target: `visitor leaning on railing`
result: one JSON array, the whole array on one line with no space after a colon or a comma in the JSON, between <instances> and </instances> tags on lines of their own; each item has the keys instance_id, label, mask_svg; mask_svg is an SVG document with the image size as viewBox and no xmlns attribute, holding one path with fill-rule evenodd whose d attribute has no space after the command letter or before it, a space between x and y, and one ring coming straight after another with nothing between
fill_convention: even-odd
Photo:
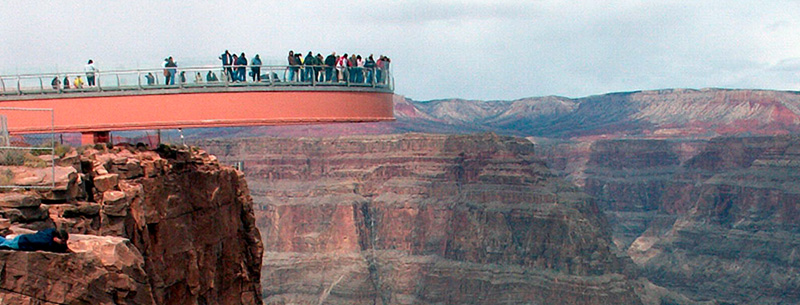
<instances>
[{"instance_id":1,"label":"visitor leaning on railing","mask_svg":"<svg viewBox=\"0 0 800 305\"><path fill-rule=\"evenodd\" d=\"M331 86L370 87L394 90L387 63L377 62L373 68L368 58L362 66L351 70L339 70L338 64L330 65L328 60L320 61L320 56L313 56L313 65L246 65L234 66L230 80L227 76L228 67L213 66L179 67L175 63L165 67L146 69L98 71L94 73L94 86L88 86L84 78L86 71L33 74L5 75L0 76L0 95L51 94L112 91L212 87L266 86ZM238 71L251 71L252 81L238 73ZM337 76L337 71L346 75ZM165 77L164 69L168 72ZM218 75L224 75L219 79Z\"/></svg>"}]
</instances>

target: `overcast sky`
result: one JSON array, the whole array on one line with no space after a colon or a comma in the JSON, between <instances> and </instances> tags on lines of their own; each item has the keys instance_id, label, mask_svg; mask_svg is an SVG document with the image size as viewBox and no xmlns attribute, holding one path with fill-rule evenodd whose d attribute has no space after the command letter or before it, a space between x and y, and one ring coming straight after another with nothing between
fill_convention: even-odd
<instances>
[{"instance_id":1,"label":"overcast sky","mask_svg":"<svg viewBox=\"0 0 800 305\"><path fill-rule=\"evenodd\" d=\"M342 0L334 2L306 1L1 1L0 5L0 75L45 71L80 71L90 57L101 70L159 67L164 57L172 55L180 65L219 64L217 57L226 49L251 56L257 53L268 63L283 64L288 50L319 53L387 54L391 59L396 82L396 93L418 100L450 98L502 100L549 95L576 97L620 91L671 88L700 88L711 87L795 90L800 86L800 1L664 1L660 0L622 1L374 1Z\"/></svg>"}]
</instances>

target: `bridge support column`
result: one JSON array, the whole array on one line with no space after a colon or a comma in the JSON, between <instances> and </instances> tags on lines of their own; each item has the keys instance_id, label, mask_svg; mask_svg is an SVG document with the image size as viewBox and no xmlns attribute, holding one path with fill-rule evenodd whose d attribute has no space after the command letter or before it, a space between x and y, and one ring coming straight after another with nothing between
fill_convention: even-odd
<instances>
[{"instance_id":1,"label":"bridge support column","mask_svg":"<svg viewBox=\"0 0 800 305\"><path fill-rule=\"evenodd\" d=\"M89 132L82 132L81 137L81 145L90 145L98 143L106 143L110 142L110 131L93 131Z\"/></svg>"}]
</instances>

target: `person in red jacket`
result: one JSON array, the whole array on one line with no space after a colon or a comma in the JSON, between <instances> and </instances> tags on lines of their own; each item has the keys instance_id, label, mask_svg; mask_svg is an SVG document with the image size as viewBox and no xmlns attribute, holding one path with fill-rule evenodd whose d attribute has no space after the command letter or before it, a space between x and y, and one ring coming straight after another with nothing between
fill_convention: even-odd
<instances>
[{"instance_id":1,"label":"person in red jacket","mask_svg":"<svg viewBox=\"0 0 800 305\"><path fill-rule=\"evenodd\" d=\"M25 251L37 251L39 250L51 252L66 253L70 252L67 243L70 235L64 230L58 230L50 228L31 234L22 234L13 238L7 239L4 237L0 237L0 249L9 249Z\"/></svg>"}]
</instances>

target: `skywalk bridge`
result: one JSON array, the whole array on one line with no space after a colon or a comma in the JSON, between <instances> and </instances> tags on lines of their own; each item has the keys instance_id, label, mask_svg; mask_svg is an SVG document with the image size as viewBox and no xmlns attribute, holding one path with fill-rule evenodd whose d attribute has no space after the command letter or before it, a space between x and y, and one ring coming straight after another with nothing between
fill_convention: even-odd
<instances>
[{"instance_id":1,"label":"skywalk bridge","mask_svg":"<svg viewBox=\"0 0 800 305\"><path fill-rule=\"evenodd\" d=\"M315 77L304 80L287 78L289 66L261 66L262 81L230 82L219 65L199 67L177 68L174 85L165 84L163 68L151 69L104 71L95 74L96 86L86 87L86 73L53 73L0 76L0 114L7 118L8 132L12 135L43 133L82 133L82 143L107 142L111 131L154 129L165 129L352 122L394 121L393 106L393 78L388 70L357 70L350 73L362 73L362 82L350 82L349 78L338 81L319 81L318 73L325 74L325 67L318 67ZM84 88L76 88L72 86L79 75L83 79ZM217 81L208 81L209 71L217 76ZM69 79L71 87L62 86L65 76ZM306 71L304 66L296 66L301 74Z\"/></svg>"}]
</instances>

